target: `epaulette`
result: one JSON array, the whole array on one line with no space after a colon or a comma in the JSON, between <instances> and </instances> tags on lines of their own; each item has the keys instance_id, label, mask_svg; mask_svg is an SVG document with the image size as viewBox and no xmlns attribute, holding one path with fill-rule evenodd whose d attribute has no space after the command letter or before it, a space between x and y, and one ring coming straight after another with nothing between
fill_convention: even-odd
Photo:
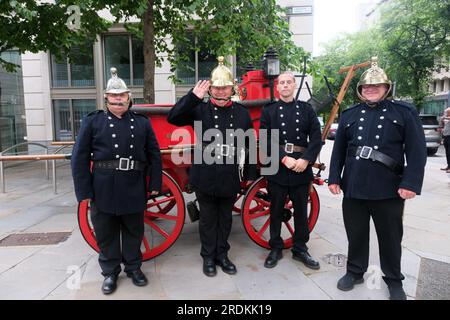
<instances>
[{"instance_id":1,"label":"epaulette","mask_svg":"<svg viewBox=\"0 0 450 320\"><path fill-rule=\"evenodd\" d=\"M269 108L273 106L277 103L279 102L277 101L272 101L267 103L262 107L265 108Z\"/></svg>"},{"instance_id":2,"label":"epaulette","mask_svg":"<svg viewBox=\"0 0 450 320\"><path fill-rule=\"evenodd\" d=\"M397 105L410 109L414 109L414 110L416 109L413 104L410 103L405 101L397 100L391 100L391 102Z\"/></svg>"},{"instance_id":3,"label":"epaulette","mask_svg":"<svg viewBox=\"0 0 450 320\"><path fill-rule=\"evenodd\" d=\"M134 111L131 111L132 114L138 116L144 117L144 118L148 119L148 116L145 114Z\"/></svg>"},{"instance_id":4,"label":"epaulette","mask_svg":"<svg viewBox=\"0 0 450 320\"><path fill-rule=\"evenodd\" d=\"M87 114L86 117L91 117L89 116L95 115L100 113L104 113L105 111L100 109L96 109L98 110L95 110Z\"/></svg>"},{"instance_id":5,"label":"epaulette","mask_svg":"<svg viewBox=\"0 0 450 320\"><path fill-rule=\"evenodd\" d=\"M347 108L347 109L341 111L344 112L345 112L352 109L357 107L361 105L361 103L357 103L359 104L356 104Z\"/></svg>"}]
</instances>

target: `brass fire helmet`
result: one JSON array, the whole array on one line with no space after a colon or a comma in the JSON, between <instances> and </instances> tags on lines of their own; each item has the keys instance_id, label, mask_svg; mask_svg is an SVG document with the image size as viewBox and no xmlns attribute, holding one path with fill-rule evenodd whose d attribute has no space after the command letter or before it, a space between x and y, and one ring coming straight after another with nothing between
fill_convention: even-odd
<instances>
[{"instance_id":1,"label":"brass fire helmet","mask_svg":"<svg viewBox=\"0 0 450 320\"><path fill-rule=\"evenodd\" d=\"M211 87L216 87L233 86L233 91L232 96L229 98L234 101L239 100L239 96L235 94L239 91L237 87L236 82L233 78L232 73L229 68L224 65L224 57L219 55L218 59L218 65L211 73ZM210 92L210 96L212 96Z\"/></svg>"},{"instance_id":2,"label":"brass fire helmet","mask_svg":"<svg viewBox=\"0 0 450 320\"><path fill-rule=\"evenodd\" d=\"M365 103L366 99L361 95L362 89L362 85L367 85L384 84L388 85L388 89L385 94L380 100L384 100L390 93L392 87L392 83L388 78L386 74L378 65L378 57L372 57L371 62L371 67L362 74L360 79L357 85L357 92L358 98Z\"/></svg>"},{"instance_id":3,"label":"brass fire helmet","mask_svg":"<svg viewBox=\"0 0 450 320\"><path fill-rule=\"evenodd\" d=\"M213 87L234 86L235 84L232 74L229 68L224 65L224 58L225 57L222 56L218 57L218 61L219 65L215 68L213 70L211 74L211 86Z\"/></svg>"},{"instance_id":4,"label":"brass fire helmet","mask_svg":"<svg viewBox=\"0 0 450 320\"><path fill-rule=\"evenodd\" d=\"M111 93L116 94L124 93L127 92L129 97L128 101L130 105L128 106L131 107L131 93L124 81L120 78L118 76L117 69L113 66L110 70L111 74L111 78L108 80L106 89L104 94L105 100L105 105L107 102L107 94Z\"/></svg>"}]
</instances>

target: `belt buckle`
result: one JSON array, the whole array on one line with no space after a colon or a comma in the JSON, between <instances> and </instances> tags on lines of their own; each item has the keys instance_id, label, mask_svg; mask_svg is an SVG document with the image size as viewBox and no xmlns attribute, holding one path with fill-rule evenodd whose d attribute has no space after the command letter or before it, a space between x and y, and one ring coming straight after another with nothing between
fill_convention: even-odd
<instances>
[{"instance_id":1,"label":"belt buckle","mask_svg":"<svg viewBox=\"0 0 450 320\"><path fill-rule=\"evenodd\" d=\"M126 158L120 158L119 161L119 166L118 170L125 171L129 171L130 169L130 159ZM124 161L126 165L125 169L122 165Z\"/></svg>"},{"instance_id":2,"label":"belt buckle","mask_svg":"<svg viewBox=\"0 0 450 320\"><path fill-rule=\"evenodd\" d=\"M294 144L292 143L286 143L285 146L284 150L285 152L290 154L294 152Z\"/></svg>"},{"instance_id":3,"label":"belt buckle","mask_svg":"<svg viewBox=\"0 0 450 320\"><path fill-rule=\"evenodd\" d=\"M230 152L230 146L226 144L222 144L220 148L221 154L221 156L226 157L228 157ZM226 150L225 152L223 151ZM225 150L224 148L225 146Z\"/></svg>"},{"instance_id":4,"label":"belt buckle","mask_svg":"<svg viewBox=\"0 0 450 320\"><path fill-rule=\"evenodd\" d=\"M373 150L373 148L368 146L363 146L360 152L360 154L359 156L364 159L369 159L371 154Z\"/></svg>"}]
</instances>

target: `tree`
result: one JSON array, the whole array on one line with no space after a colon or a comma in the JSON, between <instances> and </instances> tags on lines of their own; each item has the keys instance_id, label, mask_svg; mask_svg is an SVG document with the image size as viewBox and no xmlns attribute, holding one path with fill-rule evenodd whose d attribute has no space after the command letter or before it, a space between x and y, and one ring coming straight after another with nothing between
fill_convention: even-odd
<instances>
[{"instance_id":1,"label":"tree","mask_svg":"<svg viewBox=\"0 0 450 320\"><path fill-rule=\"evenodd\" d=\"M385 53L380 44L381 40L378 33L372 29L364 31L342 35L325 44L324 54L320 57L316 57L314 61L323 71L316 73L314 77L314 94L320 100L324 100L328 94L328 90L323 79L324 74L328 78L333 88L333 92L336 96L340 88L344 81L346 74L337 74L340 68L369 61L374 56L378 56L381 68L387 64ZM359 102L356 92L356 86L360 76L364 70L359 69L352 80L341 105L340 111L351 105ZM329 110L323 110L324 113Z\"/></svg>"},{"instance_id":2,"label":"tree","mask_svg":"<svg viewBox=\"0 0 450 320\"><path fill-rule=\"evenodd\" d=\"M411 98L420 110L425 97L429 94L428 87L433 71L442 68L441 57L450 56L450 0L396 0L389 3L383 8L379 28L379 32L383 34L383 44L389 63L387 70L397 85L397 94Z\"/></svg>"},{"instance_id":3,"label":"tree","mask_svg":"<svg viewBox=\"0 0 450 320\"><path fill-rule=\"evenodd\" d=\"M239 50L241 64L259 60L264 52L269 46L273 46L279 53L283 65L293 69L298 68L303 58L307 53L293 44L287 22L283 17L283 12L274 0L253 0L249 1L231 0L182 0L174 1L152 0L138 1L113 1L110 5L111 12L118 19L127 20L134 16L141 18L139 24L126 24L127 29L144 40L144 100L150 103L154 102L154 67L162 62L158 54L165 53L172 67L173 73L180 63L186 62L187 57L186 53L192 50L200 51L199 43L203 43L216 56L225 55L233 55ZM193 37L202 40L198 42L190 41ZM192 37L188 36L187 29L191 33ZM170 45L166 38L172 39Z\"/></svg>"},{"instance_id":4,"label":"tree","mask_svg":"<svg viewBox=\"0 0 450 320\"><path fill-rule=\"evenodd\" d=\"M70 56L70 49L73 45L86 43L84 42L88 41L94 42L96 35L107 30L110 23L98 16L97 11L99 7L92 4L96 1L71 0L58 1L54 4L48 3L41 3L34 0L21 0L0 1L0 4L0 54L9 50L15 49L23 53L27 51L34 52L50 50L59 57L67 55ZM0 57L0 63L7 71L14 71L17 66L4 60ZM81 13L82 27L78 28L72 24L77 21L78 8L83 8Z\"/></svg>"},{"instance_id":5,"label":"tree","mask_svg":"<svg viewBox=\"0 0 450 320\"><path fill-rule=\"evenodd\" d=\"M325 53L314 60L323 69L328 70L332 74L336 91L343 84L344 75L336 75L341 66L347 66L370 60L371 56L378 56L380 66L384 69L391 81L396 82L396 96L412 100L420 111L424 98L429 94L428 85L433 71L439 69L443 66L440 58L450 57L450 44L449 40L450 28L450 0L390 0L383 5L379 21L367 30L345 35L325 45ZM347 105L358 102L355 92L358 75L352 82L343 104ZM315 95L323 95L326 90L318 77L315 82Z\"/></svg>"},{"instance_id":6,"label":"tree","mask_svg":"<svg viewBox=\"0 0 450 320\"><path fill-rule=\"evenodd\" d=\"M290 69L299 69L304 56L310 57L303 49L295 46L292 41L287 22L284 18L284 13L274 0L251 0L247 1L235 0L122 0L67 0L59 1L54 5L37 5L33 0L28 0L20 4L13 0L0 6L0 15L2 24L14 25L18 33L18 25L30 26L17 39L12 36L14 30L4 31L0 35L8 39L6 48L15 47L22 51L52 50L67 53L70 45L80 44L83 37L93 36L105 30L106 22L98 16L97 12L102 9L107 9L115 19L115 23L124 22L126 29L143 40L144 70L144 100L148 103L154 103L154 79L155 67L163 62L159 54L165 53L174 71L180 63L186 62L186 54L190 49L199 50L198 45L190 40L187 31L207 45L215 55L233 55L239 48L241 64L260 59L266 49L272 45L279 53L282 64ZM81 14L80 30L70 31L65 24L69 15L64 13L69 3L79 6ZM12 18L4 15L14 11L16 15ZM43 34L36 30L45 30ZM141 22L135 24L136 18Z\"/></svg>"}]
</instances>

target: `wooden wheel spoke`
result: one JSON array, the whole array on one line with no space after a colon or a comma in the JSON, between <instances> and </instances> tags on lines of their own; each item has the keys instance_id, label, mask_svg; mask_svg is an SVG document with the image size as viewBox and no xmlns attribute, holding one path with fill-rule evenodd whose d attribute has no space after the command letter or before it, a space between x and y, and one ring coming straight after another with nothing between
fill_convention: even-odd
<instances>
[{"instance_id":1,"label":"wooden wheel spoke","mask_svg":"<svg viewBox=\"0 0 450 320\"><path fill-rule=\"evenodd\" d=\"M169 238L169 234L168 234L153 222L149 219L144 219L145 223L151 227L153 229L163 236L163 237L167 239Z\"/></svg>"},{"instance_id":2,"label":"wooden wheel spoke","mask_svg":"<svg viewBox=\"0 0 450 320\"><path fill-rule=\"evenodd\" d=\"M262 235L266 230L269 227L270 223L270 218L268 218L262 227L257 234L258 237L262 237Z\"/></svg>"},{"instance_id":3,"label":"wooden wheel spoke","mask_svg":"<svg viewBox=\"0 0 450 320\"><path fill-rule=\"evenodd\" d=\"M253 200L257 202L259 204L263 205L265 207L270 207L270 202L267 201L257 197L254 197Z\"/></svg>"},{"instance_id":4,"label":"wooden wheel spoke","mask_svg":"<svg viewBox=\"0 0 450 320\"><path fill-rule=\"evenodd\" d=\"M149 252L151 250L150 245L146 237L144 235L143 241L145 249L145 252Z\"/></svg>"},{"instance_id":5,"label":"wooden wheel spoke","mask_svg":"<svg viewBox=\"0 0 450 320\"><path fill-rule=\"evenodd\" d=\"M171 196L171 197L164 198L164 199L153 202L149 204L147 204L147 209L151 207L158 206L158 208L160 204L165 203L170 201L175 200L175 196Z\"/></svg>"},{"instance_id":6,"label":"wooden wheel spoke","mask_svg":"<svg viewBox=\"0 0 450 320\"><path fill-rule=\"evenodd\" d=\"M290 223L289 224L289 220L288 222L284 222L284 223L292 236L294 235L294 230Z\"/></svg>"},{"instance_id":7,"label":"wooden wheel spoke","mask_svg":"<svg viewBox=\"0 0 450 320\"><path fill-rule=\"evenodd\" d=\"M151 217L164 219L169 220L175 221L179 218L177 216L173 216L168 214L162 214L150 212L147 211L146 213L146 217Z\"/></svg>"},{"instance_id":8,"label":"wooden wheel spoke","mask_svg":"<svg viewBox=\"0 0 450 320\"><path fill-rule=\"evenodd\" d=\"M270 213L270 209L268 208L262 211L258 211L260 212L250 214L249 217L251 220L262 217L263 216L268 215Z\"/></svg>"}]
</instances>

